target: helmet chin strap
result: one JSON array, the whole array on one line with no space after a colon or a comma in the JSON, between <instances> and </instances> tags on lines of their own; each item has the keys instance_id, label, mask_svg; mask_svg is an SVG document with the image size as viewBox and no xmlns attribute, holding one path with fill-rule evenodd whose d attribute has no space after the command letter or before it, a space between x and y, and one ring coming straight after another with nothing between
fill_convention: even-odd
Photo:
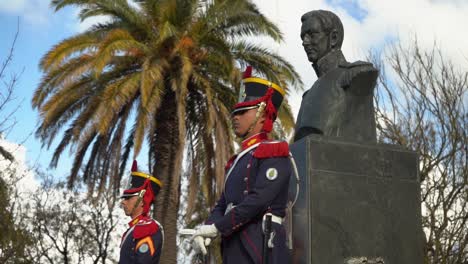
<instances>
[{"instance_id":1,"label":"helmet chin strap","mask_svg":"<svg viewBox=\"0 0 468 264\"><path fill-rule=\"evenodd\" d=\"M266 104L265 102L261 102L259 105L254 121L251 124L246 132L242 135L241 136L242 139L246 139L245 138L253 129L257 123L258 120L263 113L266 106Z\"/></svg>"},{"instance_id":2,"label":"helmet chin strap","mask_svg":"<svg viewBox=\"0 0 468 264\"><path fill-rule=\"evenodd\" d=\"M133 215L134 212L140 204L141 203L146 192L146 190L144 189L139 192L138 199L134 205L130 213L130 215Z\"/></svg>"}]
</instances>

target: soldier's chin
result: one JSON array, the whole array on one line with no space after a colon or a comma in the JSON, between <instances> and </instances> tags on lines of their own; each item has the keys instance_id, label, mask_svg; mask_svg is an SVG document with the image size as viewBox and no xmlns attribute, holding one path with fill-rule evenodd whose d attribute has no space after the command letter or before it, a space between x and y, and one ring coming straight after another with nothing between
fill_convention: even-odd
<instances>
[{"instance_id":1,"label":"soldier's chin","mask_svg":"<svg viewBox=\"0 0 468 264\"><path fill-rule=\"evenodd\" d=\"M316 54L307 54L308 58L309 61L313 63L316 63L318 60Z\"/></svg>"},{"instance_id":2,"label":"soldier's chin","mask_svg":"<svg viewBox=\"0 0 468 264\"><path fill-rule=\"evenodd\" d=\"M240 133L242 132L238 130L240 129L234 129L234 134L238 137L242 137L243 133Z\"/></svg>"}]
</instances>

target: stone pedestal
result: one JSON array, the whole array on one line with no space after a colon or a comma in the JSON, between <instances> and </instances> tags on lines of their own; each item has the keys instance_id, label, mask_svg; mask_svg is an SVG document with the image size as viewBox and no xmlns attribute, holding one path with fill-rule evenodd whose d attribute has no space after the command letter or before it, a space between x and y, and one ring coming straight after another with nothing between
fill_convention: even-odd
<instances>
[{"instance_id":1,"label":"stone pedestal","mask_svg":"<svg viewBox=\"0 0 468 264\"><path fill-rule=\"evenodd\" d=\"M416 153L391 145L362 143L345 141L314 135L310 135L291 145L291 150L298 166L301 183L300 195L293 211L293 239L294 243L293 264L341 264L367 258L370 262L390 264L414 264L423 263L423 237L421 223L420 190L418 170L418 161ZM295 184L291 184L291 188L295 189Z\"/></svg>"}]
</instances>

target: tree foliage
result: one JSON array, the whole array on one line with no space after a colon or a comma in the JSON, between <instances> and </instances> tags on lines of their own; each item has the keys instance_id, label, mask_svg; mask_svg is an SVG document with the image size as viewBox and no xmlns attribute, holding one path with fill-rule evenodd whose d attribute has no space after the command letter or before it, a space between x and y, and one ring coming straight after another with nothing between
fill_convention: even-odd
<instances>
[{"instance_id":1,"label":"tree foliage","mask_svg":"<svg viewBox=\"0 0 468 264\"><path fill-rule=\"evenodd\" d=\"M381 73L376 102L379 137L381 141L402 145L419 153L423 226L426 237L425 250L427 263L468 263L468 178L467 153L468 113L467 109L468 93L468 73L455 65L447 58L439 47L435 44L432 50L423 50L416 40L407 47L399 43L391 45L382 59L374 55L374 61L380 65Z\"/></svg>"},{"instance_id":2,"label":"tree foliage","mask_svg":"<svg viewBox=\"0 0 468 264\"><path fill-rule=\"evenodd\" d=\"M126 222L121 211L115 210L115 201L109 194L98 197L88 197L86 192L68 189L63 182L54 182L51 175L42 173L38 171L36 175L23 164L19 163L22 159L15 158L15 163L0 159L0 225L2 232L0 239L0 263L11 264L45 264L66 263L70 264L91 263L96 264L117 263L119 256L119 247L121 235L126 228ZM43 181L38 185L37 178Z\"/></svg>"},{"instance_id":3,"label":"tree foliage","mask_svg":"<svg viewBox=\"0 0 468 264\"><path fill-rule=\"evenodd\" d=\"M7 51L5 59L1 60L0 71L0 137L2 137L4 133L10 130L16 123L13 116L17 108L12 110L8 108L14 100L14 91L20 76L21 75L17 73L13 73L8 77L7 75L11 66L13 59L16 42L19 34L19 24L16 32L12 41L10 49ZM13 154L9 152L2 146L0 146L0 158L2 157L7 159L10 161L14 160Z\"/></svg>"},{"instance_id":4,"label":"tree foliage","mask_svg":"<svg viewBox=\"0 0 468 264\"><path fill-rule=\"evenodd\" d=\"M13 200L14 194L12 186L5 181L2 177L9 177L5 173L12 174L12 168L8 168L0 171L0 230L2 230L2 234L0 237L0 263L9 264L21 264L34 263L29 257L28 252L33 245L33 241L32 236L24 226L20 215L14 213L13 206L14 198Z\"/></svg>"}]
</instances>

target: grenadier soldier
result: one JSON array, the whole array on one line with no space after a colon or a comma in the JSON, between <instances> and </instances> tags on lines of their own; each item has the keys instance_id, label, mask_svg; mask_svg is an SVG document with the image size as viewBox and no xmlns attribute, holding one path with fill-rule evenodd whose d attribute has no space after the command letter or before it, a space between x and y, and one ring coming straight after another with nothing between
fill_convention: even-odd
<instances>
[{"instance_id":1,"label":"grenadier soldier","mask_svg":"<svg viewBox=\"0 0 468 264\"><path fill-rule=\"evenodd\" d=\"M268 138L268 134L272 128L285 93L281 87L269 81L259 78L251 77L251 67L244 73L243 86L238 102L234 107L232 114L232 123L235 134L243 139L240 152L232 157L226 166L225 185L221 196L204 225L200 226L194 233L192 245L197 251L206 254L206 246L210 240L221 233L222 239L223 264L274 263L282 264L289 263L289 250L286 244L287 236L283 220L285 216L288 199L288 188L292 170L288 143L283 141L274 141Z\"/></svg>"},{"instance_id":2,"label":"grenadier soldier","mask_svg":"<svg viewBox=\"0 0 468 264\"><path fill-rule=\"evenodd\" d=\"M152 204L161 187L161 182L154 176L138 171L137 164L134 160L132 167L128 188L123 191L121 204L127 216L129 216L133 219L128 223L129 227L122 237L119 264L158 264L163 246L164 235L162 226L148 215Z\"/></svg>"}]
</instances>

